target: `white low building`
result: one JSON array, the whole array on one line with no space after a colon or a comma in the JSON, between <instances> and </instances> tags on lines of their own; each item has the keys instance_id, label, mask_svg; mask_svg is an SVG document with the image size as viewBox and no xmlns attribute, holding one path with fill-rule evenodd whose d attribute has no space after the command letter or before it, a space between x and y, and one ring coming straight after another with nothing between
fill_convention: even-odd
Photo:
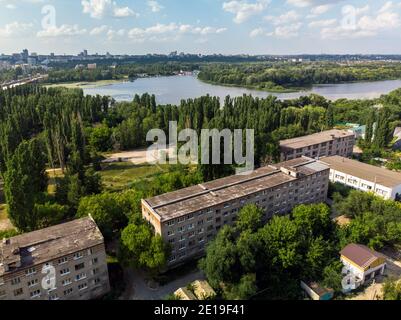
<instances>
[{"instance_id":1,"label":"white low building","mask_svg":"<svg viewBox=\"0 0 401 320\"><path fill-rule=\"evenodd\" d=\"M361 191L367 192L371 192L385 199L390 199L397 200L401 195L401 173L374 166L350 159L338 156L334 156L332 157L322 158L321 161L330 167L330 181L336 183L340 183Z\"/></svg>"},{"instance_id":2,"label":"white low building","mask_svg":"<svg viewBox=\"0 0 401 320\"><path fill-rule=\"evenodd\" d=\"M384 274L386 267L386 258L381 254L363 245L355 244L349 244L340 252L341 256L341 261L344 265L343 272L344 278L342 282L343 290L345 293L356 289L367 281L374 279L377 276Z\"/></svg>"}]
</instances>

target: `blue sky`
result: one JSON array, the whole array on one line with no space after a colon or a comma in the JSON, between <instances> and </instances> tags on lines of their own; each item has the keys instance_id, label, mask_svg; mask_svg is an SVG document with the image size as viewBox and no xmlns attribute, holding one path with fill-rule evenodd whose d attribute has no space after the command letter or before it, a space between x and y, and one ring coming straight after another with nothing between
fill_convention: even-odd
<instances>
[{"instance_id":1,"label":"blue sky","mask_svg":"<svg viewBox=\"0 0 401 320\"><path fill-rule=\"evenodd\" d=\"M234 54L240 53L257 54L341 53L401 53L401 1L320 0L129 0L0 0L0 52L5 53L19 52L25 47L40 53L75 54L86 48L90 52L122 54L168 53L172 51L207 54L211 53Z\"/></svg>"}]
</instances>

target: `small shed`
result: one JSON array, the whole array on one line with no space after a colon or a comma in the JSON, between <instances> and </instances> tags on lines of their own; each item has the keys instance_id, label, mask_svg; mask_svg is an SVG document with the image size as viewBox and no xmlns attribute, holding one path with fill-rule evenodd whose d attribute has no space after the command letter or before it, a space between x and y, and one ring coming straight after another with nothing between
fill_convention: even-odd
<instances>
[{"instance_id":1,"label":"small shed","mask_svg":"<svg viewBox=\"0 0 401 320\"><path fill-rule=\"evenodd\" d=\"M333 299L334 295L334 290L332 289L325 288L318 284L319 283L313 282L301 281L301 287L309 297L313 300L329 300Z\"/></svg>"},{"instance_id":2,"label":"small shed","mask_svg":"<svg viewBox=\"0 0 401 320\"><path fill-rule=\"evenodd\" d=\"M214 290L207 281L195 280L192 284L194 291L195 296L200 300L204 300L213 299L216 297L216 293Z\"/></svg>"},{"instance_id":3,"label":"small shed","mask_svg":"<svg viewBox=\"0 0 401 320\"><path fill-rule=\"evenodd\" d=\"M193 293L189 290L186 288L180 288L174 292L174 295L181 300L197 300L197 299Z\"/></svg>"}]
</instances>

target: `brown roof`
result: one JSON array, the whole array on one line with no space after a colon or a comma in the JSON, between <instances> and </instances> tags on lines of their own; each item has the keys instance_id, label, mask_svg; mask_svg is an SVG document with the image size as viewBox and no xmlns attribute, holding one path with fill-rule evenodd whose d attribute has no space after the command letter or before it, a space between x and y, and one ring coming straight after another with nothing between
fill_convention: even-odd
<instances>
[{"instance_id":1,"label":"brown roof","mask_svg":"<svg viewBox=\"0 0 401 320\"><path fill-rule=\"evenodd\" d=\"M385 169L350 159L339 156L333 156L331 157L322 158L321 161L327 164L330 168L335 170L364 180L369 181L374 183L376 181L377 184L387 187L392 188L396 186L401 185L401 173Z\"/></svg>"},{"instance_id":2,"label":"brown roof","mask_svg":"<svg viewBox=\"0 0 401 320\"><path fill-rule=\"evenodd\" d=\"M333 129L334 130L329 130L310 135L280 141L280 147L282 147L294 149L298 149L332 141L335 139L348 137L356 135L354 133L347 130L343 130Z\"/></svg>"},{"instance_id":3,"label":"brown roof","mask_svg":"<svg viewBox=\"0 0 401 320\"><path fill-rule=\"evenodd\" d=\"M51 261L51 260L89 248L103 243L103 236L92 218L87 217L47 228L13 237L9 239L4 239L0 244L0 275L6 273L5 268L6 264L11 266L10 272ZM22 263L20 267L16 267L18 263Z\"/></svg>"},{"instance_id":4,"label":"brown roof","mask_svg":"<svg viewBox=\"0 0 401 320\"><path fill-rule=\"evenodd\" d=\"M181 300L197 300L196 296L190 291L186 288L182 287L175 291L174 294Z\"/></svg>"},{"instance_id":5,"label":"brown roof","mask_svg":"<svg viewBox=\"0 0 401 320\"><path fill-rule=\"evenodd\" d=\"M349 244L340 252L342 256L353 262L360 267L364 269L368 267L378 259L384 256L379 253L372 250L366 246L358 244Z\"/></svg>"},{"instance_id":6,"label":"brown roof","mask_svg":"<svg viewBox=\"0 0 401 320\"><path fill-rule=\"evenodd\" d=\"M172 192L144 200L160 217L160 221L167 221L184 215L202 210L237 199L274 187L278 186L298 179L282 172L281 168L288 168L296 172L301 176L306 176L330 169L327 166L315 160L306 157L302 157L272 166L269 166L258 169L247 175L235 175Z\"/></svg>"}]
</instances>

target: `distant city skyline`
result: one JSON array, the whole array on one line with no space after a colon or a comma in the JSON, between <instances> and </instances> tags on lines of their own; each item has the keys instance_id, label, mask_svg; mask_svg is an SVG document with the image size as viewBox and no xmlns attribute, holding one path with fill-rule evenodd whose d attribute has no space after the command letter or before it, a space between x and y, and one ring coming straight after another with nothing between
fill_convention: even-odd
<instances>
[{"instance_id":1,"label":"distant city skyline","mask_svg":"<svg viewBox=\"0 0 401 320\"><path fill-rule=\"evenodd\" d=\"M401 54L401 1L291 0L282 1L272 0L144 0L140 1L114 0L0 0L0 53L11 54L26 48L39 54L60 54L75 55L85 49L90 53L104 53L138 55L152 53L167 54L174 51L198 54L273 54Z\"/></svg>"}]
</instances>

